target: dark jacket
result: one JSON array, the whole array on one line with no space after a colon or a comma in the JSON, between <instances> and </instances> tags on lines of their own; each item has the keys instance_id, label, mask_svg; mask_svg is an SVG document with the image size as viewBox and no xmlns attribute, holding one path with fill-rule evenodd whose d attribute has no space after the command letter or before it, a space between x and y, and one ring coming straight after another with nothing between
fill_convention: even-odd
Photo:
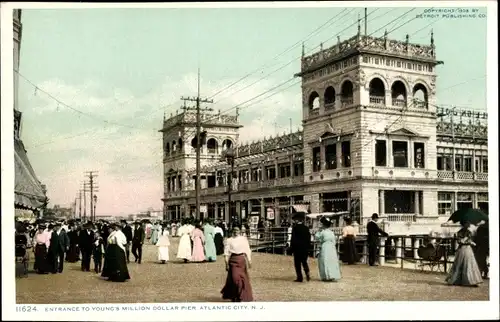
<instances>
[{"instance_id":1,"label":"dark jacket","mask_svg":"<svg viewBox=\"0 0 500 322\"><path fill-rule=\"evenodd\" d=\"M62 229L58 235L56 231L52 231L49 250L54 253L61 252L65 252L68 247L69 247L70 243L69 237L64 229Z\"/></svg>"},{"instance_id":2,"label":"dark jacket","mask_svg":"<svg viewBox=\"0 0 500 322\"><path fill-rule=\"evenodd\" d=\"M132 228L131 226L127 225L122 229L123 234L126 236L127 242L128 243L132 242L133 237Z\"/></svg>"},{"instance_id":3,"label":"dark jacket","mask_svg":"<svg viewBox=\"0 0 500 322\"><path fill-rule=\"evenodd\" d=\"M302 224L296 224L292 229L291 239L290 244L290 249L292 253L297 254L301 254L306 253L310 250L311 240L311 235L308 227L301 223Z\"/></svg>"},{"instance_id":4,"label":"dark jacket","mask_svg":"<svg viewBox=\"0 0 500 322\"><path fill-rule=\"evenodd\" d=\"M132 238L133 243L139 244L140 243L144 243L145 236L145 232L143 228L140 226L134 230L133 240Z\"/></svg>"},{"instance_id":5,"label":"dark jacket","mask_svg":"<svg viewBox=\"0 0 500 322\"><path fill-rule=\"evenodd\" d=\"M90 230L90 232L86 229L82 229L79 233L79 248L84 251L91 252L93 247L94 235L93 231Z\"/></svg>"},{"instance_id":6,"label":"dark jacket","mask_svg":"<svg viewBox=\"0 0 500 322\"><path fill-rule=\"evenodd\" d=\"M368 234L367 238L368 242L372 244L376 244L378 240L380 235L387 237L389 235L381 229L380 228L375 221L370 221L367 225L367 234Z\"/></svg>"}]
</instances>

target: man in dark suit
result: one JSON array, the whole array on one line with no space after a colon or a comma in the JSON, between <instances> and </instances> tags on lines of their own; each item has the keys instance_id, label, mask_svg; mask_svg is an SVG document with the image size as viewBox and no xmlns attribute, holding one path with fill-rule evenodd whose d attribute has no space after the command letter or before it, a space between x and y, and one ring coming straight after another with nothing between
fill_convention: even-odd
<instances>
[{"instance_id":1,"label":"man in dark suit","mask_svg":"<svg viewBox=\"0 0 500 322\"><path fill-rule=\"evenodd\" d=\"M309 228L304 225L305 213L297 213L294 215L294 219L296 222L292 230L290 245L290 250L293 255L294 259L294 264L297 278L294 282L303 282L302 267L306 275L307 282L310 280L309 267L307 261L308 257L308 253L310 249L311 239Z\"/></svg>"},{"instance_id":2,"label":"man in dark suit","mask_svg":"<svg viewBox=\"0 0 500 322\"><path fill-rule=\"evenodd\" d=\"M94 238L94 233L91 229L92 224L86 223L79 234L79 247L82 255L81 270L84 271L90 271L90 265L93 246Z\"/></svg>"},{"instance_id":3,"label":"man in dark suit","mask_svg":"<svg viewBox=\"0 0 500 322\"><path fill-rule=\"evenodd\" d=\"M388 234L381 229L380 228L377 223L378 218L378 214L374 213L372 216L372 220L367 224L367 232L368 236L367 236L369 256L369 266L375 266L377 256L377 252L379 241L379 236L381 235L388 238Z\"/></svg>"},{"instance_id":4,"label":"man in dark suit","mask_svg":"<svg viewBox=\"0 0 500 322\"><path fill-rule=\"evenodd\" d=\"M124 235L125 235L127 240L127 244L125 246L126 251L126 255L127 263L131 262L130 261L129 256L130 258L130 247L133 237L132 229L130 225L129 226L126 220L122 220L122 231Z\"/></svg>"},{"instance_id":5,"label":"man in dark suit","mask_svg":"<svg viewBox=\"0 0 500 322\"><path fill-rule=\"evenodd\" d=\"M141 264L142 256L142 247L144 242L145 236L145 232L143 228L141 223L138 221L135 222L135 227L132 242L132 254L133 254L135 258L135 262Z\"/></svg>"},{"instance_id":6,"label":"man in dark suit","mask_svg":"<svg viewBox=\"0 0 500 322\"><path fill-rule=\"evenodd\" d=\"M54 274L58 272L62 273L63 269L65 252L69 249L69 238L66 232L62 227L61 223L55 223L54 226L50 225L49 228L51 231L51 239L49 249L49 259L51 267L51 272Z\"/></svg>"}]
</instances>

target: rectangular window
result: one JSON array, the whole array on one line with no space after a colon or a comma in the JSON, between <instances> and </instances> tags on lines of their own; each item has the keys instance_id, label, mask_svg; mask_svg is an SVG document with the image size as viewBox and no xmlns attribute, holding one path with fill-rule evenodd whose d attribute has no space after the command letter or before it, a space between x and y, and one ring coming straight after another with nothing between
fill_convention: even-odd
<instances>
[{"instance_id":1,"label":"rectangular window","mask_svg":"<svg viewBox=\"0 0 500 322\"><path fill-rule=\"evenodd\" d=\"M461 172L462 171L463 171L462 163L463 159L463 156L461 155L456 154L455 157L455 171Z\"/></svg>"},{"instance_id":2,"label":"rectangular window","mask_svg":"<svg viewBox=\"0 0 500 322\"><path fill-rule=\"evenodd\" d=\"M337 151L337 145L335 144L330 144L332 145L327 145L325 148L325 155L326 169L336 169L337 167L337 154L336 149Z\"/></svg>"},{"instance_id":3,"label":"rectangular window","mask_svg":"<svg viewBox=\"0 0 500 322\"><path fill-rule=\"evenodd\" d=\"M443 215L449 216L451 215L453 211L453 207L452 206L453 202L452 193L448 192L438 192L438 214L445 216Z\"/></svg>"},{"instance_id":4,"label":"rectangular window","mask_svg":"<svg viewBox=\"0 0 500 322\"><path fill-rule=\"evenodd\" d=\"M321 151L320 147L314 147L312 152L313 156L313 172L319 172L321 169Z\"/></svg>"},{"instance_id":5,"label":"rectangular window","mask_svg":"<svg viewBox=\"0 0 500 322\"><path fill-rule=\"evenodd\" d=\"M480 171L480 160L481 159L477 158L475 160L475 169L474 167L475 170L473 171L478 172Z\"/></svg>"},{"instance_id":6,"label":"rectangular window","mask_svg":"<svg viewBox=\"0 0 500 322\"><path fill-rule=\"evenodd\" d=\"M387 166L387 144L385 140L376 140L375 149L375 165L378 166Z\"/></svg>"},{"instance_id":7,"label":"rectangular window","mask_svg":"<svg viewBox=\"0 0 500 322\"><path fill-rule=\"evenodd\" d=\"M386 59L386 66L390 66L391 64L391 60L390 59Z\"/></svg>"},{"instance_id":8,"label":"rectangular window","mask_svg":"<svg viewBox=\"0 0 500 322\"><path fill-rule=\"evenodd\" d=\"M463 171L468 172L472 172L472 157L470 156L464 156L463 163Z\"/></svg>"},{"instance_id":9,"label":"rectangular window","mask_svg":"<svg viewBox=\"0 0 500 322\"><path fill-rule=\"evenodd\" d=\"M183 189L182 180L183 182L182 177L182 176L178 176L178 186L179 190L182 190Z\"/></svg>"},{"instance_id":10,"label":"rectangular window","mask_svg":"<svg viewBox=\"0 0 500 322\"><path fill-rule=\"evenodd\" d=\"M400 68L401 68L402 63L399 61L397 63L397 67Z\"/></svg>"},{"instance_id":11,"label":"rectangular window","mask_svg":"<svg viewBox=\"0 0 500 322\"><path fill-rule=\"evenodd\" d=\"M290 168L290 164L280 164L279 167L279 172L280 170L279 176L280 178L284 178L292 176L291 175Z\"/></svg>"},{"instance_id":12,"label":"rectangular window","mask_svg":"<svg viewBox=\"0 0 500 322\"><path fill-rule=\"evenodd\" d=\"M425 168L425 164L424 157L425 159L424 147L424 143L416 143L418 142L414 143L414 164L415 168Z\"/></svg>"},{"instance_id":13,"label":"rectangular window","mask_svg":"<svg viewBox=\"0 0 500 322\"><path fill-rule=\"evenodd\" d=\"M418 70L421 71L422 71L422 65L419 64L418 66Z\"/></svg>"},{"instance_id":14,"label":"rectangular window","mask_svg":"<svg viewBox=\"0 0 500 322\"><path fill-rule=\"evenodd\" d=\"M378 66L379 62L379 58L375 58L375 64L377 64Z\"/></svg>"},{"instance_id":15,"label":"rectangular window","mask_svg":"<svg viewBox=\"0 0 500 322\"><path fill-rule=\"evenodd\" d=\"M351 165L351 154L350 141L345 141L341 143L341 147L342 163L344 167L350 167Z\"/></svg>"},{"instance_id":16,"label":"rectangular window","mask_svg":"<svg viewBox=\"0 0 500 322\"><path fill-rule=\"evenodd\" d=\"M304 165L302 161L298 162L295 162L294 165L294 176L302 176L304 173Z\"/></svg>"},{"instance_id":17,"label":"rectangular window","mask_svg":"<svg viewBox=\"0 0 500 322\"><path fill-rule=\"evenodd\" d=\"M404 141L393 141L392 143L392 147L393 159L394 167L408 167L408 143Z\"/></svg>"},{"instance_id":18,"label":"rectangular window","mask_svg":"<svg viewBox=\"0 0 500 322\"><path fill-rule=\"evenodd\" d=\"M482 169L484 173L488 173L488 158L484 157L483 156L482 163Z\"/></svg>"},{"instance_id":19,"label":"rectangular window","mask_svg":"<svg viewBox=\"0 0 500 322\"><path fill-rule=\"evenodd\" d=\"M267 177L268 180L271 180L276 179L276 170L274 165L272 166L270 166L266 167Z\"/></svg>"},{"instance_id":20,"label":"rectangular window","mask_svg":"<svg viewBox=\"0 0 500 322\"><path fill-rule=\"evenodd\" d=\"M385 214L411 214L415 213L415 191L395 190L385 190L384 194L385 202Z\"/></svg>"},{"instance_id":21,"label":"rectangular window","mask_svg":"<svg viewBox=\"0 0 500 322\"><path fill-rule=\"evenodd\" d=\"M448 171L452 171L452 155L438 154L437 161L437 170Z\"/></svg>"}]
</instances>

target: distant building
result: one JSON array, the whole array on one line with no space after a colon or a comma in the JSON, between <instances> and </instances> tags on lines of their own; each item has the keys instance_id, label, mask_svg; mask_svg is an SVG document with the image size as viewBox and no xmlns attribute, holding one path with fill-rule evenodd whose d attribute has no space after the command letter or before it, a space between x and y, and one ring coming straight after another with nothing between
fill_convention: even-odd
<instances>
[{"instance_id":1,"label":"distant building","mask_svg":"<svg viewBox=\"0 0 500 322\"><path fill-rule=\"evenodd\" d=\"M367 36L359 34L311 55L302 57L301 70L296 76L302 79L303 130L238 146L238 116L203 114L202 119L211 121L203 125L208 140L202 149L201 194L202 215L229 220L229 213L245 216L254 212L278 225L284 219L289 219L293 208L305 209L314 213L348 211L357 223L366 224L373 212L379 213L391 233L405 232L424 234L439 228L455 210L466 207L481 208L488 212L488 158L487 113L476 110L447 109L436 106L436 66L443 62L437 60L433 35L429 45L412 44L407 36L405 41ZM165 120L163 124L164 203L165 217L169 219L192 215L195 207L194 174L195 151L189 143L194 137L194 115L188 111ZM232 204L228 202L228 177L231 173L229 164L219 160L228 146L235 146L235 163L232 188ZM337 225L341 225L341 218L337 218Z\"/></svg>"},{"instance_id":2,"label":"distant building","mask_svg":"<svg viewBox=\"0 0 500 322\"><path fill-rule=\"evenodd\" d=\"M42 215L43 209L47 206L46 188L38 179L28 158L27 152L21 138L22 114L18 107L18 92L19 78L18 74L14 72L14 150L15 172L15 205L16 213L30 211L37 217ZM16 8L13 12L14 46L14 67L17 72L19 69L21 40L22 36L21 10Z\"/></svg>"}]
</instances>

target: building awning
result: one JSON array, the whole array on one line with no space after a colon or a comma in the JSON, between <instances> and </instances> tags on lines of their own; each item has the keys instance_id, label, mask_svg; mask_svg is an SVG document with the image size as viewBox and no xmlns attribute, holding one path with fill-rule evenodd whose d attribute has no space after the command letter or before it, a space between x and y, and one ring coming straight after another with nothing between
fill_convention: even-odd
<instances>
[{"instance_id":1,"label":"building awning","mask_svg":"<svg viewBox=\"0 0 500 322\"><path fill-rule=\"evenodd\" d=\"M30 163L23 144L21 140L14 139L15 177L15 208L27 209L34 210L39 209L43 205L45 198L44 190L33 169Z\"/></svg>"}]
</instances>

